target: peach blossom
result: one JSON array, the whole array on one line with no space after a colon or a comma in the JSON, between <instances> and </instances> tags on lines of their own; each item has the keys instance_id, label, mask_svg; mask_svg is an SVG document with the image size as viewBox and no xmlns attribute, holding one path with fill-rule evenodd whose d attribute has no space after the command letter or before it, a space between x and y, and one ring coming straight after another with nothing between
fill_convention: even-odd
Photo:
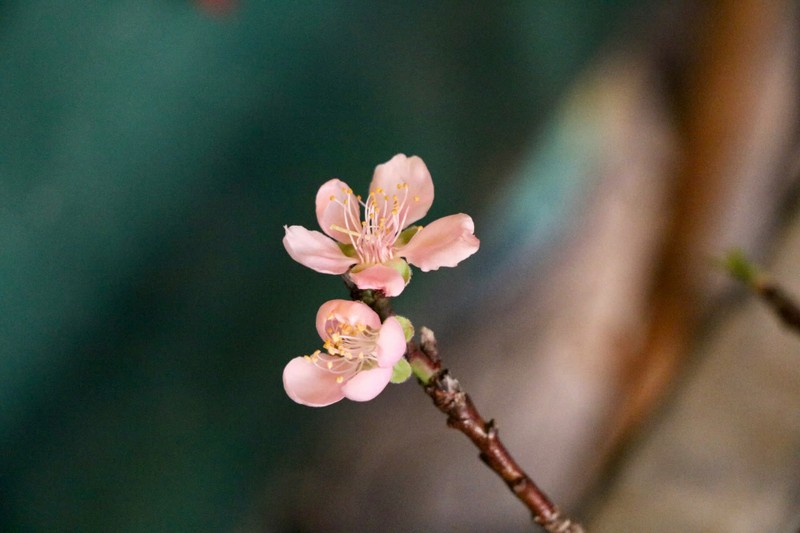
<instances>
[{"instance_id":1,"label":"peach blossom","mask_svg":"<svg viewBox=\"0 0 800 533\"><path fill-rule=\"evenodd\" d=\"M444 217L425 227L411 225L426 215L433 201L434 191L432 179L424 162L417 156L408 157L399 153L389 161L376 167L366 200L356 195L346 183L334 178L322 185L316 196L316 215L323 233L298 226L285 227L284 246L291 257L300 263L319 272L331 274L347 274L359 288L383 291L386 296L395 296L401 293L411 276L408 262L425 272L443 267L453 267L477 251L480 243L474 235L474 223L467 214L457 214Z\"/></svg>"},{"instance_id":2,"label":"peach blossom","mask_svg":"<svg viewBox=\"0 0 800 533\"><path fill-rule=\"evenodd\" d=\"M345 300L332 300L322 305L317 313L316 324L318 332L323 341L323 350L316 350L313 354L292 359L285 368L283 374L284 388L291 399L300 404L315 407L326 406L345 398L356 401L368 401L377 396L391 380L393 369L406 351L406 339L401 323L394 317L389 317L382 325L378 315L364 303Z\"/></svg>"}]
</instances>

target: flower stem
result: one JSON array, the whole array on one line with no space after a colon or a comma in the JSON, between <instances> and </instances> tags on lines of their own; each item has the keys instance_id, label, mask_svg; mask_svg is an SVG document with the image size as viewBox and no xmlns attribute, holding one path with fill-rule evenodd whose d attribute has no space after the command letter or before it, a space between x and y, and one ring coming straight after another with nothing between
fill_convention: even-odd
<instances>
[{"instance_id":1,"label":"flower stem","mask_svg":"<svg viewBox=\"0 0 800 533\"><path fill-rule=\"evenodd\" d=\"M561 514L558 508L519 466L500 440L494 420L485 421L470 398L463 390L458 380L451 376L448 370L443 366L434 334L429 328L421 327L419 344L413 339L408 342L406 356L416 377L437 408L447 416L447 425L464 433L480 451L480 459L504 481L515 496L531 511L534 521L549 533L584 533L584 527ZM394 314L389 299L379 292L358 289L345 274L344 279L353 299L363 301L379 314L382 321Z\"/></svg>"},{"instance_id":2,"label":"flower stem","mask_svg":"<svg viewBox=\"0 0 800 533\"><path fill-rule=\"evenodd\" d=\"M383 295L382 291L376 291L369 289L359 289L353 282L347 274L341 276L350 293L352 299L356 301L361 301L371 307L379 316L381 321L385 321L389 316L393 316L394 313L391 307L390 299Z\"/></svg>"}]
</instances>

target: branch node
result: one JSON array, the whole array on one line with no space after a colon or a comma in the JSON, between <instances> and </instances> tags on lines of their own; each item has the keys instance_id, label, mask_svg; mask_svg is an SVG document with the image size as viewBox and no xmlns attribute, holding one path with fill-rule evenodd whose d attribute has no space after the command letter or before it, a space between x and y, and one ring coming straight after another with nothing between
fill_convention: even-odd
<instances>
[{"instance_id":1,"label":"branch node","mask_svg":"<svg viewBox=\"0 0 800 533\"><path fill-rule=\"evenodd\" d=\"M545 529L549 533L585 533L584 529L579 523L573 522L569 519L561 516L560 511L555 507L552 513L545 517L540 516L535 518L534 521Z\"/></svg>"},{"instance_id":2,"label":"branch node","mask_svg":"<svg viewBox=\"0 0 800 533\"><path fill-rule=\"evenodd\" d=\"M487 438L491 440L497 439L498 435L498 429L494 419L491 419L486 423L484 428L487 434Z\"/></svg>"},{"instance_id":3,"label":"branch node","mask_svg":"<svg viewBox=\"0 0 800 533\"><path fill-rule=\"evenodd\" d=\"M420 346L422 350L429 358L434 363L439 363L440 361L437 341L432 330L424 326L420 328Z\"/></svg>"}]
</instances>

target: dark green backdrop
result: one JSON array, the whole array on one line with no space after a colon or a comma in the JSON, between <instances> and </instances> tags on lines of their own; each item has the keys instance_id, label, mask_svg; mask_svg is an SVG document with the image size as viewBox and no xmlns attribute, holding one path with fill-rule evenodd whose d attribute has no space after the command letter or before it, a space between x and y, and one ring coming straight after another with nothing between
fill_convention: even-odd
<instances>
[{"instance_id":1,"label":"dark green backdrop","mask_svg":"<svg viewBox=\"0 0 800 533\"><path fill-rule=\"evenodd\" d=\"M374 166L400 151L424 157L438 187L432 217L463 211L473 214L479 229L502 221L486 220L486 205L506 201L494 194L507 171L538 135L564 90L614 28L619 35L628 25L627 1L462 2L241 2L225 16L206 14L188 0L119 0L104 2L0 1L0 457L0 531L219 531L233 528L258 502L285 450L319 436L308 431L326 412L293 405L283 394L280 376L286 360L318 347L312 317L324 299L346 296L338 279L313 273L289 260L280 243L283 223L315 227L313 200L317 186L334 175L364 191ZM418 278L401 305L426 313L422 295L451 275L444 271ZM476 259L470 275L482 275L492 260ZM486 250L500 250L506 243L483 241Z\"/></svg>"}]
</instances>

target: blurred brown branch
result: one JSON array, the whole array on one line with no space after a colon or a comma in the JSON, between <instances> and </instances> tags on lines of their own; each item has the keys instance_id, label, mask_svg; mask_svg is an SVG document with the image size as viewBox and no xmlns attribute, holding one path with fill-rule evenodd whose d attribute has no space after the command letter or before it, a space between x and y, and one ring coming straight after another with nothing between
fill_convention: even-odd
<instances>
[{"instance_id":1,"label":"blurred brown branch","mask_svg":"<svg viewBox=\"0 0 800 533\"><path fill-rule=\"evenodd\" d=\"M740 250L734 250L729 253L722 263L730 275L750 288L778 317L784 325L800 333L800 306L784 289L750 262Z\"/></svg>"}]
</instances>

